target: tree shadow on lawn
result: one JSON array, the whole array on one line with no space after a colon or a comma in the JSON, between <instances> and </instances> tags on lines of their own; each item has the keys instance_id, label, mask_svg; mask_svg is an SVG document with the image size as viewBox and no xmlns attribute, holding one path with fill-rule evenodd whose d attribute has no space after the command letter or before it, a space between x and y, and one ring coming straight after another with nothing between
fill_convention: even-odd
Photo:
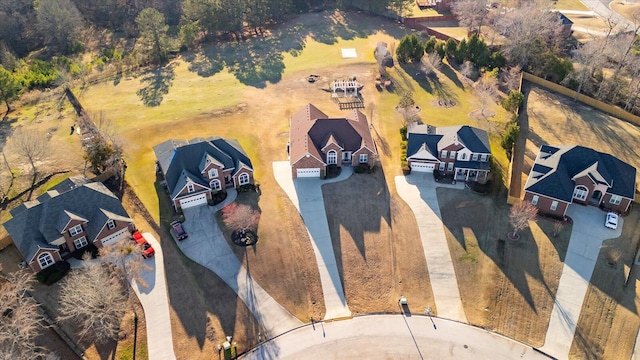
<instances>
[{"instance_id":1,"label":"tree shadow on lawn","mask_svg":"<svg viewBox=\"0 0 640 360\"><path fill-rule=\"evenodd\" d=\"M14 129L15 128L11 125L17 122L17 118L8 117L0 121L0 150L4 150L4 148L6 144L7 138L9 138L13 133Z\"/></svg>"},{"instance_id":2,"label":"tree shadow on lawn","mask_svg":"<svg viewBox=\"0 0 640 360\"><path fill-rule=\"evenodd\" d=\"M164 95L168 94L170 88L175 77L175 63L171 63L156 67L144 72L140 81L142 86L136 93L146 107L154 107L158 106L162 103Z\"/></svg>"},{"instance_id":3,"label":"tree shadow on lawn","mask_svg":"<svg viewBox=\"0 0 640 360\"><path fill-rule=\"evenodd\" d=\"M420 68L418 64L400 64L400 67L408 74L412 77L412 79L420 85L422 89L440 99L457 101L457 95L451 90L447 84L443 83L438 78L432 79L428 78Z\"/></svg>"},{"instance_id":4,"label":"tree shadow on lawn","mask_svg":"<svg viewBox=\"0 0 640 360\"><path fill-rule=\"evenodd\" d=\"M159 199L160 219L160 226L155 229L162 238L162 245L166 270L166 276L170 305L180 322L187 336L195 339L202 353L215 353L218 345L225 341L225 336L233 336L238 345L240 352L258 343L257 334L261 331L259 323L250 310L232 289L217 275L212 271L186 257L180 250L168 231L169 223L177 217L173 209L168 195L162 185L156 180L155 187ZM177 357L188 357L189 349L180 347L174 342ZM215 324L209 319L209 315L217 319L223 333L217 332ZM278 349L271 349L277 354ZM204 348L207 343L210 348Z\"/></svg>"},{"instance_id":5,"label":"tree shadow on lawn","mask_svg":"<svg viewBox=\"0 0 640 360\"><path fill-rule=\"evenodd\" d=\"M461 89L464 89L464 86L460 80L458 76L456 71L449 65L444 63L442 63L440 68L439 71L454 83L455 86Z\"/></svg>"},{"instance_id":6,"label":"tree shadow on lawn","mask_svg":"<svg viewBox=\"0 0 640 360\"><path fill-rule=\"evenodd\" d=\"M263 37L253 37L243 42L219 42L214 45L207 44L195 52L184 53L183 57L189 64L189 70L203 77L213 76L226 68L243 84L258 88L263 88L269 83L277 83L281 80L285 67L283 54L288 53L295 57L299 56L304 49L307 37L322 43L331 45L337 43L341 39L348 40L367 37L378 31L393 32L395 36L401 36L399 31L393 28L394 23L387 19L381 18L376 18L379 22L375 25L369 16L350 12L346 13L339 11L325 11L318 20L312 23L301 22L316 14L305 14L296 19L281 24L272 29L271 34ZM364 19L361 24L357 19Z\"/></svg>"},{"instance_id":7,"label":"tree shadow on lawn","mask_svg":"<svg viewBox=\"0 0 640 360\"><path fill-rule=\"evenodd\" d=\"M508 219L510 208L503 200L490 196L484 196L467 191L440 188L436 190L439 201L441 218L445 227L457 241L464 253L460 260L467 256L469 246L478 246L483 253L498 266L504 275L513 285L534 312L539 313L529 285L529 277L548 288L546 277L557 274L542 274L546 264L540 263L540 250L530 228L520 232L520 239L516 241L508 240L507 233L511 230ZM539 218L535 223L556 249L559 261L563 261L566 254L570 232L570 226L565 226L560 236L553 237L553 222L548 220ZM455 249L451 249L453 257L455 253ZM477 239L477 245L472 242ZM551 296L555 295L555 289ZM543 258L549 255L545 254ZM458 261L453 259L454 263Z\"/></svg>"},{"instance_id":8,"label":"tree shadow on lawn","mask_svg":"<svg viewBox=\"0 0 640 360\"><path fill-rule=\"evenodd\" d=\"M343 181L322 185L323 199L336 262L341 279L342 285L344 290L344 260L341 255L344 241L340 235L342 229L347 231L364 262L368 262L366 248L372 244L365 244L366 233L375 234L381 232L381 221L385 222L391 228L391 219L390 196L382 169L372 174L355 174Z\"/></svg>"}]
</instances>

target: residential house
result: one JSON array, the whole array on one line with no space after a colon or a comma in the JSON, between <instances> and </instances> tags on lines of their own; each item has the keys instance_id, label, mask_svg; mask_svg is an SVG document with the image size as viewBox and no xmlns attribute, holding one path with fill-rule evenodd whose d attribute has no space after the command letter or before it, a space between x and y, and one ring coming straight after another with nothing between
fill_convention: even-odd
<instances>
[{"instance_id":1,"label":"residential house","mask_svg":"<svg viewBox=\"0 0 640 360\"><path fill-rule=\"evenodd\" d=\"M72 177L62 182L34 200L26 202L10 211L12 218L3 224L28 265L36 272L71 256L72 252L92 244L98 248L109 245L129 236L135 229L134 222L128 215L118 198L101 183L94 183L83 177Z\"/></svg>"},{"instance_id":2,"label":"residential house","mask_svg":"<svg viewBox=\"0 0 640 360\"><path fill-rule=\"evenodd\" d=\"M312 104L308 104L293 115L290 120L289 156L293 178L302 177L326 177L328 166L356 166L362 164L373 165L377 152L369 129L369 125L366 116L357 110L351 111L346 117L336 118L330 118Z\"/></svg>"},{"instance_id":3,"label":"residential house","mask_svg":"<svg viewBox=\"0 0 640 360\"><path fill-rule=\"evenodd\" d=\"M217 137L211 137L207 139L197 138L190 140L168 140L158 145L153 148L157 159L157 164L164 177L173 205L176 210L208 203L212 199L212 195L225 190L229 187L238 187L249 184L254 184L254 171L250 160L237 140Z\"/></svg>"},{"instance_id":4,"label":"residential house","mask_svg":"<svg viewBox=\"0 0 640 360\"><path fill-rule=\"evenodd\" d=\"M581 146L556 146L542 145L532 168L524 188L525 194L523 199L537 206L540 212L560 217L565 215L569 205L573 203L596 206L621 213L627 212L635 197L636 179L636 169L632 166L611 155L603 153Z\"/></svg>"},{"instance_id":5,"label":"residential house","mask_svg":"<svg viewBox=\"0 0 640 360\"><path fill-rule=\"evenodd\" d=\"M490 173L490 165L491 151L487 133L483 130L469 126L434 127L430 125L413 123L408 126L407 163L411 171L424 172L432 172L437 169L440 173L455 175L455 180L486 182Z\"/></svg>"}]
</instances>

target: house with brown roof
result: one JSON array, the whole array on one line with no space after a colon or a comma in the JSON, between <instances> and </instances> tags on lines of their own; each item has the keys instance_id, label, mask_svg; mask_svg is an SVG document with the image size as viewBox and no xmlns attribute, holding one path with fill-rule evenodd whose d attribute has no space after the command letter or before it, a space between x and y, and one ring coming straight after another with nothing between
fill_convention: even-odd
<instances>
[{"instance_id":1,"label":"house with brown roof","mask_svg":"<svg viewBox=\"0 0 640 360\"><path fill-rule=\"evenodd\" d=\"M331 118L310 103L290 117L289 157L293 178L304 177L326 177L328 166L356 166L364 164L369 166L373 165L377 152L369 129L369 125L366 116L358 110L353 110L345 117Z\"/></svg>"},{"instance_id":2,"label":"house with brown roof","mask_svg":"<svg viewBox=\"0 0 640 360\"><path fill-rule=\"evenodd\" d=\"M636 169L630 165L609 154L602 153L582 146L556 146L542 145L524 187L524 200L530 202L538 208L540 212L559 217L564 216L570 204L577 204L597 206L605 210L623 213L628 211L635 197L636 181Z\"/></svg>"},{"instance_id":3,"label":"house with brown roof","mask_svg":"<svg viewBox=\"0 0 640 360\"><path fill-rule=\"evenodd\" d=\"M91 182L83 177L72 177L57 185L34 200L26 202L10 211L12 218L3 224L5 228L30 268L37 272L70 257L74 251L84 248L91 244L98 248L112 244L129 237L135 229L134 222L128 215L118 198L101 183Z\"/></svg>"}]
</instances>

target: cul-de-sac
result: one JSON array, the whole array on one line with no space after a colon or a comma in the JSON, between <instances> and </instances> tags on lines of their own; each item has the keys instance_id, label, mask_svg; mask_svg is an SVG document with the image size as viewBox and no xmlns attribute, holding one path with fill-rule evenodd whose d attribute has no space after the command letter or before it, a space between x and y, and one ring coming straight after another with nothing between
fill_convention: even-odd
<instances>
[{"instance_id":1,"label":"cul-de-sac","mask_svg":"<svg viewBox=\"0 0 640 360\"><path fill-rule=\"evenodd\" d=\"M640 151L640 0L284 0L139 0L10 0L0 6L0 359L74 360L79 359L167 359L640 359Z\"/></svg>"}]
</instances>

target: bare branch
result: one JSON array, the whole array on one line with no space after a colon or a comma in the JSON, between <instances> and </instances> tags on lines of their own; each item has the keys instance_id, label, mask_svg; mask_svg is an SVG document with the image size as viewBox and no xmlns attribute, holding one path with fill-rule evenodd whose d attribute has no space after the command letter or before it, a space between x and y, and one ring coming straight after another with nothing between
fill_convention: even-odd
<instances>
[{"instance_id":1,"label":"bare branch","mask_svg":"<svg viewBox=\"0 0 640 360\"><path fill-rule=\"evenodd\" d=\"M226 226L232 229L244 231L249 230L256 232L260 217L260 213L249 206L244 204L238 204L234 202L222 208L223 220Z\"/></svg>"},{"instance_id":2,"label":"bare branch","mask_svg":"<svg viewBox=\"0 0 640 360\"><path fill-rule=\"evenodd\" d=\"M513 237L517 236L517 233L529 227L529 221L535 220L538 211L537 207L526 201L523 201L512 206L511 210L509 215L510 223L514 228Z\"/></svg>"}]
</instances>

